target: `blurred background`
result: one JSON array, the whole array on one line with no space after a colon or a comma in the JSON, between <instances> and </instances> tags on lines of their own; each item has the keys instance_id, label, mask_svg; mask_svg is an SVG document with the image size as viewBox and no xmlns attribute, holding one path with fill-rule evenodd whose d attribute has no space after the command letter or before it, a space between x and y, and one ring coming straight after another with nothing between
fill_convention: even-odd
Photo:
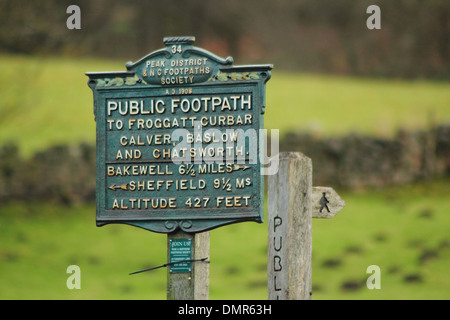
<instances>
[{"instance_id":1,"label":"blurred background","mask_svg":"<svg viewBox=\"0 0 450 320\"><path fill-rule=\"evenodd\" d=\"M84 72L101 71L124 71L126 61L136 61L147 54L164 46L162 41L165 36L194 35L196 45L223 57L232 56L236 64L274 64L271 80L267 84L266 129L280 129L280 151L301 151L313 159L314 184L334 187L348 204L334 220L313 221L313 299L450 299L450 104L450 2L443 0L303 0L191 1L59 0L0 0L0 299L165 299L166 269L131 276L127 273L166 263L166 236L123 225L95 228L95 126L92 95ZM210 299L267 299L267 225L244 223L211 231ZM81 268L81 290L69 290L66 285L68 266L74 264ZM381 270L381 290L368 290L366 268L377 264ZM81 8L81 29L69 30L66 25L68 6L74 4ZM366 25L369 5L378 5L381 10L381 29L369 30Z\"/></svg>"}]
</instances>

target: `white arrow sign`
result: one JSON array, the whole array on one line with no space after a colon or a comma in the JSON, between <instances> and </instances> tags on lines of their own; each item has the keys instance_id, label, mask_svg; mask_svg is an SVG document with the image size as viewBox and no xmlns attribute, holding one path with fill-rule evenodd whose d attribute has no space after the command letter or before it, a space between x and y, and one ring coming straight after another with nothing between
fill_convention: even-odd
<instances>
[{"instance_id":1,"label":"white arrow sign","mask_svg":"<svg viewBox=\"0 0 450 320\"><path fill-rule=\"evenodd\" d=\"M312 198L312 218L333 218L346 204L344 200L339 196L333 188L329 187L313 187Z\"/></svg>"}]
</instances>

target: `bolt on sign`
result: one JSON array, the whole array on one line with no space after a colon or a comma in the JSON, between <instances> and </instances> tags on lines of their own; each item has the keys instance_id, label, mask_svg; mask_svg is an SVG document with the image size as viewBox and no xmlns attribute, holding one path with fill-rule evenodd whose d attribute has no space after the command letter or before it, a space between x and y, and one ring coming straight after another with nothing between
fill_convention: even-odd
<instances>
[{"instance_id":1,"label":"bolt on sign","mask_svg":"<svg viewBox=\"0 0 450 320\"><path fill-rule=\"evenodd\" d=\"M263 127L263 118L265 106L265 84L270 78L271 65L256 65L234 66L232 57L224 59L210 52L194 46L195 37L164 37L165 48L152 52L136 62L126 62L127 71L85 73L89 78L88 84L94 94L94 111L96 123L96 221L98 226L114 223L128 224L161 233L169 233L179 229L191 233L204 231L228 224L246 221L262 222L264 209L263 177L261 173L264 150L259 133Z\"/></svg>"}]
</instances>

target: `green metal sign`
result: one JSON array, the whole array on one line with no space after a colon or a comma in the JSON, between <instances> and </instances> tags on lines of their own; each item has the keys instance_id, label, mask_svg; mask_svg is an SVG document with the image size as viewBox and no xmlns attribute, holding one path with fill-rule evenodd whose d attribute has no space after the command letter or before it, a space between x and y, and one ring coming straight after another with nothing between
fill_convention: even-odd
<instances>
[{"instance_id":1,"label":"green metal sign","mask_svg":"<svg viewBox=\"0 0 450 320\"><path fill-rule=\"evenodd\" d=\"M265 84L270 78L271 65L234 66L232 57L224 59L193 45L195 37L175 37L163 39L166 47L153 52L136 62L126 64L127 72L88 72L89 80L88 85L93 90L97 145L96 188L97 226L113 223L123 223L162 233L169 233L180 229L186 232L201 232L223 225L245 221L263 222L264 187L260 157L264 152L259 129L263 128L263 117L265 105Z\"/></svg>"},{"instance_id":2,"label":"green metal sign","mask_svg":"<svg viewBox=\"0 0 450 320\"><path fill-rule=\"evenodd\" d=\"M192 268L192 262L187 262L192 259L192 243L191 239L171 239L169 245L169 272L174 273L178 273L191 272Z\"/></svg>"}]
</instances>

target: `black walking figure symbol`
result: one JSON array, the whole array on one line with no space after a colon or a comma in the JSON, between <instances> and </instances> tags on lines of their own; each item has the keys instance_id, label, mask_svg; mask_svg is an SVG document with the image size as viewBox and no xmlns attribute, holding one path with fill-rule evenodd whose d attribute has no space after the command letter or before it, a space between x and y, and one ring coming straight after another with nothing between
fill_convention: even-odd
<instances>
[{"instance_id":1,"label":"black walking figure symbol","mask_svg":"<svg viewBox=\"0 0 450 320\"><path fill-rule=\"evenodd\" d=\"M330 212L330 211L327 204L329 203L329 201L326 197L326 192L323 192L323 195L321 199L320 200L321 209L320 207L320 213L322 213L322 211L325 207L329 214Z\"/></svg>"}]
</instances>

